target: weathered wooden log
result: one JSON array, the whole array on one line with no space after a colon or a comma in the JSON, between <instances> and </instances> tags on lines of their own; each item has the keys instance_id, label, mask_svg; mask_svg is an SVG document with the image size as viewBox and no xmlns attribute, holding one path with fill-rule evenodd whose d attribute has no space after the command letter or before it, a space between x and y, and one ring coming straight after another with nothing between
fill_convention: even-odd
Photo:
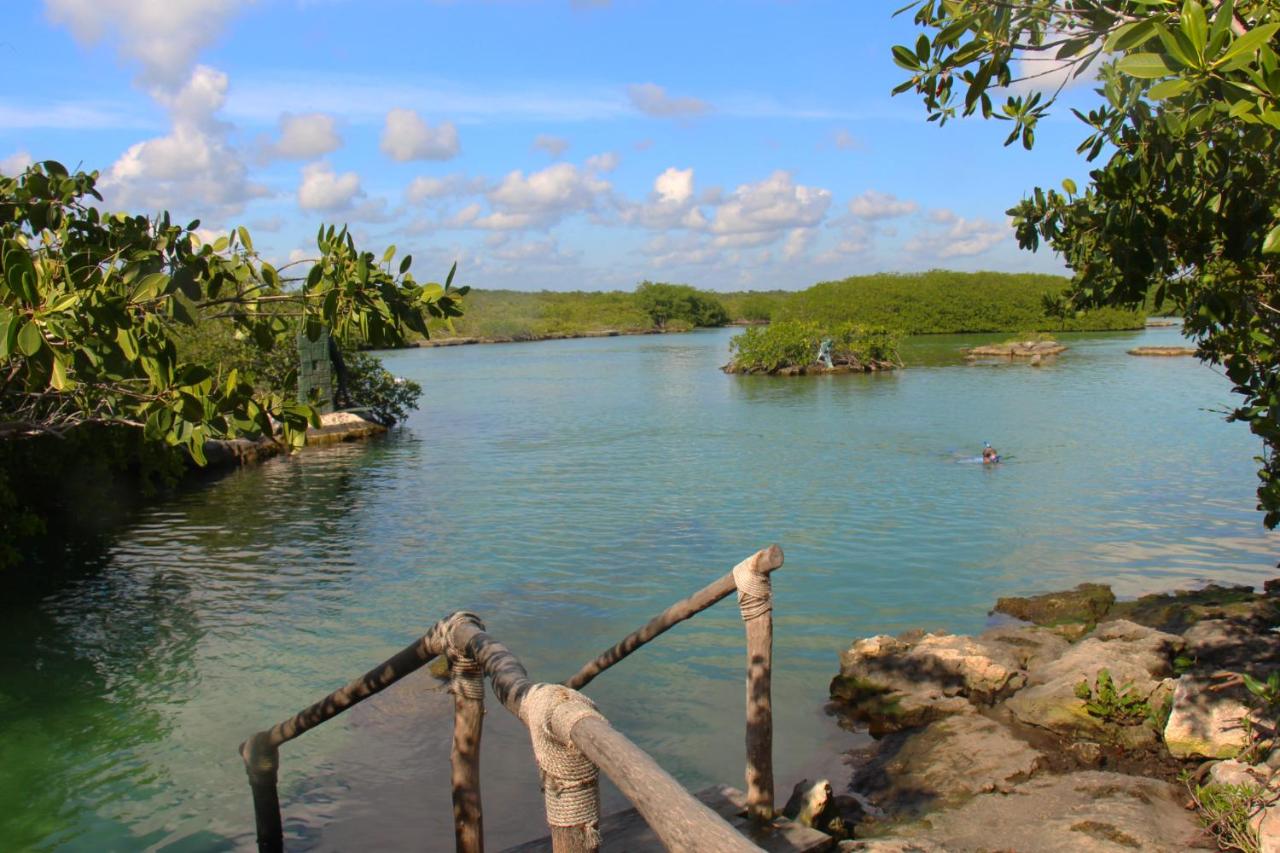
<instances>
[{"instance_id":1,"label":"weathered wooden log","mask_svg":"<svg viewBox=\"0 0 1280 853\"><path fill-rule=\"evenodd\" d=\"M456 850L460 853L483 853L483 825L480 786L480 752L484 709L483 704L484 688L483 671L476 662L451 650L449 654L451 688L454 698L454 720L451 762L452 799L455 827Z\"/></svg>"},{"instance_id":2,"label":"weathered wooden log","mask_svg":"<svg viewBox=\"0 0 1280 853\"><path fill-rule=\"evenodd\" d=\"M669 851L719 851L734 853L760 850L757 846L735 830L720 816L695 798L649 756L601 717L587 717L575 723L568 735L584 754L599 766L638 810Z\"/></svg>"},{"instance_id":3,"label":"weathered wooden log","mask_svg":"<svg viewBox=\"0 0 1280 853\"><path fill-rule=\"evenodd\" d=\"M443 634L447 622L438 622L423 636L378 666L295 715L268 730L257 733L240 745L239 751L249 777L254 803L259 853L280 853L283 849L282 825L277 786L279 760L278 747L337 715L366 698L377 693L426 664L444 650Z\"/></svg>"},{"instance_id":4,"label":"weathered wooden log","mask_svg":"<svg viewBox=\"0 0 1280 853\"><path fill-rule=\"evenodd\" d=\"M743 561L731 572L738 587L738 600L745 627L747 651L746 694L746 730L745 734L747 803L750 817L759 822L769 822L774 816L774 795L772 749L771 671L773 626L772 619L772 595L769 573L751 561Z\"/></svg>"},{"instance_id":5,"label":"weathered wooden log","mask_svg":"<svg viewBox=\"0 0 1280 853\"><path fill-rule=\"evenodd\" d=\"M698 801L648 755L598 715L579 719L566 731L556 731L556 735L573 744L603 771L637 808L667 847L672 850L702 851L706 850L745 851L758 849L711 809ZM499 699L513 714L522 719L521 706L525 696L534 686L520 662L507 648L474 626L461 625L454 629L453 641L460 644L484 668Z\"/></svg>"},{"instance_id":6,"label":"weathered wooden log","mask_svg":"<svg viewBox=\"0 0 1280 853\"><path fill-rule=\"evenodd\" d=\"M581 689L597 676L645 644L681 622L708 608L738 590L732 571L670 607L583 667L562 684L573 689ZM775 544L754 554L746 560L754 569L768 574L783 565L783 551Z\"/></svg>"}]
</instances>

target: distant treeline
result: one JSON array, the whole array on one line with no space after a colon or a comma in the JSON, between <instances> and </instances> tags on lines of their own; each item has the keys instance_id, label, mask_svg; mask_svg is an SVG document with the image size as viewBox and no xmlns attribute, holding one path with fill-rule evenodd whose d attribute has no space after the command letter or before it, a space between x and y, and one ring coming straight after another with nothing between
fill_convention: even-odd
<instances>
[{"instance_id":1,"label":"distant treeline","mask_svg":"<svg viewBox=\"0 0 1280 853\"><path fill-rule=\"evenodd\" d=\"M1070 281L1065 277L1039 274L967 273L937 270L918 274L878 274L820 283L782 299L771 318L810 321L831 324L850 322L867 326L882 326L908 334L983 332L1086 331L1142 328L1146 311L1106 308L1076 314L1063 311L1060 297Z\"/></svg>"},{"instance_id":2,"label":"distant treeline","mask_svg":"<svg viewBox=\"0 0 1280 853\"><path fill-rule=\"evenodd\" d=\"M1065 277L1048 275L934 271L917 274L876 274L820 283L800 292L766 291L715 293L680 284L641 282L633 292L611 291L532 292L473 289L466 299L466 316L454 322L457 337L533 339L614 330L621 332L665 330L674 331L739 322L798 320L833 327L844 323L892 329L907 334L982 332L1083 331L1141 328L1147 312L1103 309L1076 315L1061 311L1059 298L1069 282ZM433 330L435 336L450 336L444 328Z\"/></svg>"}]
</instances>

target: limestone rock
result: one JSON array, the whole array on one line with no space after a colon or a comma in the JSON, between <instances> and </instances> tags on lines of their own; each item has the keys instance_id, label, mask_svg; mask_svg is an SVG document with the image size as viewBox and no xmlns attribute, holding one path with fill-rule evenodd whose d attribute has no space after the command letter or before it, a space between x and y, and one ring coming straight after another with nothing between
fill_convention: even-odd
<instances>
[{"instance_id":1,"label":"limestone rock","mask_svg":"<svg viewBox=\"0 0 1280 853\"><path fill-rule=\"evenodd\" d=\"M1265 777L1260 779L1252 767L1234 759L1230 759L1214 763L1209 770L1209 779L1212 784L1259 788L1264 787Z\"/></svg>"},{"instance_id":2,"label":"limestone rock","mask_svg":"<svg viewBox=\"0 0 1280 853\"><path fill-rule=\"evenodd\" d=\"M865 839L849 840L840 842L836 849L842 852L847 851L855 851L859 853L947 853L946 849L931 842L920 840L915 841L891 838L881 838L879 839Z\"/></svg>"},{"instance_id":3,"label":"limestone rock","mask_svg":"<svg viewBox=\"0 0 1280 853\"><path fill-rule=\"evenodd\" d=\"M922 725L942 717L972 709L972 705L996 702L1021 686L1025 678L1013 653L1004 646L957 635L927 634L902 640L882 635L857 641L842 655L841 672L831 683L831 695L840 711L870 725L872 733L877 735Z\"/></svg>"},{"instance_id":4,"label":"limestone rock","mask_svg":"<svg viewBox=\"0 0 1280 853\"><path fill-rule=\"evenodd\" d=\"M884 741L876 759L856 772L852 784L854 790L871 798L877 805L892 813L958 803L982 792L1008 790L1013 783L1029 777L1048 762L1043 754L1018 738L1004 725L977 713L950 717L931 724L921 731L894 735Z\"/></svg>"},{"instance_id":5,"label":"limestone rock","mask_svg":"<svg viewBox=\"0 0 1280 853\"><path fill-rule=\"evenodd\" d=\"M1085 771L1057 776L1038 776L1022 783L1007 794L994 793L978 795L960 807L932 813L925 820L899 828L894 834L894 842L931 842L952 853L974 853L997 850L1015 853L1183 853L1203 844L1203 835L1194 814L1184 808L1179 787L1153 779L1106 772Z\"/></svg>"},{"instance_id":6,"label":"limestone rock","mask_svg":"<svg viewBox=\"0 0 1280 853\"><path fill-rule=\"evenodd\" d=\"M1280 801L1270 805L1254 816L1250 823L1258 831L1259 853L1280 853Z\"/></svg>"},{"instance_id":7,"label":"limestone rock","mask_svg":"<svg viewBox=\"0 0 1280 853\"><path fill-rule=\"evenodd\" d=\"M1115 602L1115 596L1108 585L1084 583L1071 590L1028 597L1001 597L993 610L1041 626L1051 626L1067 623L1095 623L1104 616Z\"/></svg>"},{"instance_id":8,"label":"limestone rock","mask_svg":"<svg viewBox=\"0 0 1280 853\"><path fill-rule=\"evenodd\" d=\"M1242 687L1219 692L1209 688L1219 686L1207 677L1185 675L1178 680L1174 694L1172 710L1164 731L1164 740L1171 754L1181 759L1198 756L1210 758L1232 758L1248 745L1248 735L1244 721L1249 713Z\"/></svg>"},{"instance_id":9,"label":"limestone rock","mask_svg":"<svg viewBox=\"0 0 1280 853\"><path fill-rule=\"evenodd\" d=\"M1129 687L1149 701L1171 673L1170 659L1182 646L1181 638L1123 620L1101 624L1090 636L1069 648L1061 657L1028 670L1028 686L1006 702L1006 706L1019 721L1065 735L1090 739L1124 740L1130 748L1154 744L1154 733L1144 726L1111 727L1089 714L1082 699L1076 695L1076 688L1082 681L1094 688L1099 670L1107 669L1119 691Z\"/></svg>"},{"instance_id":10,"label":"limestone rock","mask_svg":"<svg viewBox=\"0 0 1280 853\"><path fill-rule=\"evenodd\" d=\"M1280 666L1280 636L1269 630L1270 624L1257 625L1246 619L1206 619L1195 624L1183 634L1186 645L1186 654L1197 662L1197 670L1224 669L1247 672L1265 678L1266 672Z\"/></svg>"},{"instance_id":11,"label":"limestone rock","mask_svg":"<svg viewBox=\"0 0 1280 853\"><path fill-rule=\"evenodd\" d=\"M1026 670L1035 665L1042 664L1055 659L1065 653L1069 646L1068 640L1052 630L1035 626L1007 626L990 629L979 635L978 640L990 644L997 644L1006 647L1022 669Z\"/></svg>"}]
</instances>

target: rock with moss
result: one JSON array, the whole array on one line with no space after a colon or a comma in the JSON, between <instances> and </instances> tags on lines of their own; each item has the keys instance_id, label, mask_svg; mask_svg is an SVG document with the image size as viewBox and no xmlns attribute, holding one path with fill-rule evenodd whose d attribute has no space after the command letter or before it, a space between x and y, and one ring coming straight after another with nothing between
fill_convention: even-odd
<instances>
[{"instance_id":1,"label":"rock with moss","mask_svg":"<svg viewBox=\"0 0 1280 853\"><path fill-rule=\"evenodd\" d=\"M1221 680L1203 676L1185 675L1178 679L1170 715L1163 732L1164 741L1169 753L1178 758L1235 758L1251 743L1249 694L1242 688L1236 687L1224 690Z\"/></svg>"},{"instance_id":2,"label":"rock with moss","mask_svg":"<svg viewBox=\"0 0 1280 853\"><path fill-rule=\"evenodd\" d=\"M1116 599L1110 587L1102 584L1084 583L1070 590L1027 597L1001 597L993 610L1039 626L1057 626L1067 624L1078 624L1093 625L1102 619L1115 603Z\"/></svg>"},{"instance_id":3,"label":"rock with moss","mask_svg":"<svg viewBox=\"0 0 1280 853\"><path fill-rule=\"evenodd\" d=\"M1255 593L1251 586L1223 586L1211 584L1199 590L1181 590L1170 593L1146 595L1135 600L1115 603L1108 611L1107 618L1121 618L1171 633L1182 633L1203 619L1252 618L1261 610L1273 610L1275 602Z\"/></svg>"},{"instance_id":4,"label":"rock with moss","mask_svg":"<svg viewBox=\"0 0 1280 853\"><path fill-rule=\"evenodd\" d=\"M1018 689L1025 680L1015 656L1005 647L958 635L927 634L897 638L882 635L857 641L841 655L841 672L832 682L830 690L838 710L857 721L867 723L875 735L916 727L955 713L962 713L978 704L991 704Z\"/></svg>"},{"instance_id":5,"label":"rock with moss","mask_svg":"<svg viewBox=\"0 0 1280 853\"><path fill-rule=\"evenodd\" d=\"M1081 684L1093 690L1098 688L1100 674L1104 669L1120 697L1132 696L1149 705L1166 679L1173 675L1172 660L1183 647L1182 638L1122 620L1104 624L1057 659L1032 667L1028 672L1028 686L1004 704L1020 722L1065 736L1089 740L1121 740L1131 747L1155 744L1154 730L1133 719L1108 719L1106 714L1090 710L1090 701L1081 696Z\"/></svg>"}]
</instances>

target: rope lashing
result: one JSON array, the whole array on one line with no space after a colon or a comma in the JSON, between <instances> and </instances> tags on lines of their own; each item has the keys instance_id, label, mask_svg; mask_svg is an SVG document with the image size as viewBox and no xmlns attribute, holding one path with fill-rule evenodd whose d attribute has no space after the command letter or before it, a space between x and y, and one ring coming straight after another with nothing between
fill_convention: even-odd
<instances>
[{"instance_id":1,"label":"rope lashing","mask_svg":"<svg viewBox=\"0 0 1280 853\"><path fill-rule=\"evenodd\" d=\"M768 573L754 570L750 560L737 564L731 572L738 590L737 596L741 614L743 621L750 621L772 610L771 580Z\"/></svg>"},{"instance_id":2,"label":"rope lashing","mask_svg":"<svg viewBox=\"0 0 1280 853\"><path fill-rule=\"evenodd\" d=\"M476 615L465 611L457 611L448 618L446 625L446 656L449 663L450 687L452 693L474 700L483 700L485 695L484 672L479 663L466 654L466 650L455 645L453 641L453 630L459 623L466 622L473 623L483 630L484 626Z\"/></svg>"},{"instance_id":3,"label":"rope lashing","mask_svg":"<svg viewBox=\"0 0 1280 853\"><path fill-rule=\"evenodd\" d=\"M587 716L604 719L589 700L576 691L555 684L538 684L531 687L521 701L520 712L530 731L533 750L541 772L548 825L554 827L585 826L593 832L599 820L598 768L566 738L574 725Z\"/></svg>"}]
</instances>

